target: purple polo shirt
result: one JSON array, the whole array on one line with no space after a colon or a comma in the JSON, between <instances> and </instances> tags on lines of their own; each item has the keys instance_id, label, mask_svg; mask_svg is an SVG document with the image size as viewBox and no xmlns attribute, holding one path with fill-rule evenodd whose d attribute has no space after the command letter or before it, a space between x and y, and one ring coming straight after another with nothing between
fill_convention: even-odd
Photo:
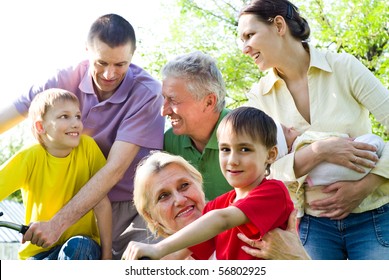
<instances>
[{"instance_id":1,"label":"purple polo shirt","mask_svg":"<svg viewBox=\"0 0 389 280\"><path fill-rule=\"evenodd\" d=\"M143 69L135 65L131 64L122 83L115 93L108 99L99 103L93 88L92 78L89 72L89 62L85 61L75 66L58 71L55 76L43 83L33 86L27 94L23 95L13 103L21 114L26 114L32 99L36 94L49 88L61 88L75 93L78 97L80 102L85 133L93 137L106 157L108 156L112 144L116 141L120 141L132 143L142 147L126 172L123 178L108 194L111 201L131 201L133 197L133 180L136 167L140 160L152 150L163 148L164 120L160 113L163 101L161 93L161 84Z\"/></svg>"}]
</instances>

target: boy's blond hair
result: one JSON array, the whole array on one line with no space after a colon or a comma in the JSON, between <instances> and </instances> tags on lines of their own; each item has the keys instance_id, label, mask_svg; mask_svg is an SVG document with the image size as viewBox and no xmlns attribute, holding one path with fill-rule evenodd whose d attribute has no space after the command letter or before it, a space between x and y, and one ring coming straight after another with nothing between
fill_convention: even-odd
<instances>
[{"instance_id":1,"label":"boy's blond hair","mask_svg":"<svg viewBox=\"0 0 389 280\"><path fill-rule=\"evenodd\" d=\"M38 140L41 145L45 146L42 139L40 135L36 129L35 123L38 121L43 121L46 114L50 108L51 108L58 102L68 101L73 102L79 106L79 101L76 95L68 91L62 89L56 88L51 88L40 93L36 95L32 101L30 106L28 115L31 122L31 127L34 137Z\"/></svg>"}]
</instances>

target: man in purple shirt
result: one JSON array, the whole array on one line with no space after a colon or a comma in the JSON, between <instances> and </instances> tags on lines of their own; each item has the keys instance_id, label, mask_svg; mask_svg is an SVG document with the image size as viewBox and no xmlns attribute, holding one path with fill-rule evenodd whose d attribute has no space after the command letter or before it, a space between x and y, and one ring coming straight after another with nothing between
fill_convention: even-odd
<instances>
[{"instance_id":1,"label":"man in purple shirt","mask_svg":"<svg viewBox=\"0 0 389 280\"><path fill-rule=\"evenodd\" d=\"M48 221L34 222L24 236L24 240L43 247L48 247L55 243L64 231L92 208L107 194L112 202L113 218L113 258L119 260L129 241L133 240L145 242L148 236L144 222L133 206L133 177L138 161L152 150L163 149L164 119L159 113L164 99L161 94L161 85L143 69L131 63L136 46L135 32L130 23L120 16L113 14L108 14L97 19L91 26L87 40L87 52L90 60L59 71L44 83L32 86L29 92L21 96L12 104L0 113L0 133L20 122L26 115L32 99L40 92L49 88L61 88L75 93L80 100L84 132L94 138L107 159L107 164L80 190L78 194L53 217Z\"/></svg>"}]
</instances>

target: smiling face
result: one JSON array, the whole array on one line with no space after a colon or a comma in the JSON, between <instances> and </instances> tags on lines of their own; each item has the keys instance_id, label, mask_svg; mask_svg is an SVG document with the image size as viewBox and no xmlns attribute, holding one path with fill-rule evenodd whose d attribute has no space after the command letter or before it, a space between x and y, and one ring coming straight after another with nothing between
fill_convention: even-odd
<instances>
[{"instance_id":1,"label":"smiling face","mask_svg":"<svg viewBox=\"0 0 389 280\"><path fill-rule=\"evenodd\" d=\"M234 187L237 193L237 198L243 197L251 190L260 184L265 177L265 173L267 165L272 163L277 153L275 146L269 149L264 145L258 141L254 141L247 133L241 133L238 135L232 130L230 124L226 124L224 128L218 131L219 153L220 166L223 174L231 186Z\"/></svg>"},{"instance_id":2,"label":"smiling face","mask_svg":"<svg viewBox=\"0 0 389 280\"><path fill-rule=\"evenodd\" d=\"M209 114L209 110L206 110L209 97L208 95L199 100L195 99L188 89L187 80L173 77L168 77L163 80L162 93L164 97L164 102L160 113L164 116L169 116L174 134L179 135L197 135L197 132L202 129L204 121L206 121Z\"/></svg>"},{"instance_id":3,"label":"smiling face","mask_svg":"<svg viewBox=\"0 0 389 280\"><path fill-rule=\"evenodd\" d=\"M43 118L43 121L38 121L35 125L39 131L44 144L48 152L54 156L59 157L66 157L71 151L71 150L79 145L80 137L83 129L83 125L81 121L81 113L78 104L72 101L57 101L46 113Z\"/></svg>"},{"instance_id":4,"label":"smiling face","mask_svg":"<svg viewBox=\"0 0 389 280\"><path fill-rule=\"evenodd\" d=\"M274 59L274 54L282 50L277 40L278 36L277 35L277 28L273 23L269 24L258 20L256 16L252 14L245 14L240 16L238 24L238 31L240 39L243 45L242 50L243 53L253 58L254 62L259 68L262 72L270 68L275 66L273 59Z\"/></svg>"},{"instance_id":5,"label":"smiling face","mask_svg":"<svg viewBox=\"0 0 389 280\"><path fill-rule=\"evenodd\" d=\"M95 89L100 101L105 100L112 96L125 77L132 59L134 51L131 41L126 44L112 48L103 42L96 38L87 47L90 63L90 70L94 83Z\"/></svg>"},{"instance_id":6,"label":"smiling face","mask_svg":"<svg viewBox=\"0 0 389 280\"><path fill-rule=\"evenodd\" d=\"M148 185L150 186L150 201L149 214L154 223L162 227L166 234L172 234L200 217L203 209L205 205L204 194L200 183L192 177L186 169L177 163L170 163L156 173L153 173L149 179Z\"/></svg>"}]
</instances>

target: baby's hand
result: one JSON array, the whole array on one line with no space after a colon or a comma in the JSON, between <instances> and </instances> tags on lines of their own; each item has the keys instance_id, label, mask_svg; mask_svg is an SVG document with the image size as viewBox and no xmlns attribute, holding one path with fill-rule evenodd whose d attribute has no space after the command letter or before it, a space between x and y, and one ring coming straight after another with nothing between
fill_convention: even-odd
<instances>
[{"instance_id":1,"label":"baby's hand","mask_svg":"<svg viewBox=\"0 0 389 280\"><path fill-rule=\"evenodd\" d=\"M122 260L137 260L146 257L152 259L159 259L159 258L156 253L156 249L154 245L147 244L133 241L131 241L128 245L125 251L122 256Z\"/></svg>"}]
</instances>

